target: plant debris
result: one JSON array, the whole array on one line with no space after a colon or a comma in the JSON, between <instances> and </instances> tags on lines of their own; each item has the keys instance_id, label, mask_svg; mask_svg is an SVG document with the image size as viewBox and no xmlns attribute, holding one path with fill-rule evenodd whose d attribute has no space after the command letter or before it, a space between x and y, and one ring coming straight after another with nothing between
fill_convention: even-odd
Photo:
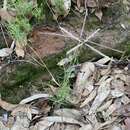
<instances>
[{"instance_id":1,"label":"plant debris","mask_svg":"<svg viewBox=\"0 0 130 130\"><path fill-rule=\"evenodd\" d=\"M7 115L5 114L3 119L1 120L0 127L6 130L6 129L10 128L13 130L17 129L18 130L22 129L27 130L39 130L54 129L59 130L61 125L63 130L67 130L67 128L73 130L73 129L80 130L86 130L84 129L93 130L101 130L99 129L108 130L108 129L115 130L129 130L130 124L129 117L130 107L129 102L130 104L130 100L129 98L130 94L126 91L129 84L128 79L127 79L129 75L128 70L129 72L128 65L125 65L124 68L119 68L117 64L114 64L114 60L106 59L108 58L103 58L96 62L87 62L83 63L77 75L77 78L75 82L71 96L77 96L79 100L74 103L74 108L66 108L68 107L60 108L56 108L52 106L49 102L50 98L54 95L44 94L36 94L32 96L22 100L19 104L11 104L6 102L1 99L0 102L0 106L7 111L11 111L11 115ZM102 73L105 69L110 70L106 73ZM7 125L12 118L13 118L11 125ZM68 101L72 102L72 98L67 98Z\"/></svg>"}]
</instances>

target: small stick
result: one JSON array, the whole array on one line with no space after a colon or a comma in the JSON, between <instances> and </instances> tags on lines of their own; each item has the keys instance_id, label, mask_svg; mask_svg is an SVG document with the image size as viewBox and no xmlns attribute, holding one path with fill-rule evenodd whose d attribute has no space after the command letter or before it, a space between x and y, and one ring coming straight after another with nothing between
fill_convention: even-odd
<instances>
[{"instance_id":1,"label":"small stick","mask_svg":"<svg viewBox=\"0 0 130 130\"><path fill-rule=\"evenodd\" d=\"M69 32L65 29L61 27L60 28L62 32L67 34L70 38L74 39L79 42L80 42L82 41L71 33Z\"/></svg>"},{"instance_id":2,"label":"small stick","mask_svg":"<svg viewBox=\"0 0 130 130\"><path fill-rule=\"evenodd\" d=\"M98 50L86 43L85 46L89 47L90 49L104 57L108 57L109 59L109 57ZM110 59L111 59L111 58L110 57Z\"/></svg>"},{"instance_id":3,"label":"small stick","mask_svg":"<svg viewBox=\"0 0 130 130\"><path fill-rule=\"evenodd\" d=\"M98 50L91 46L86 43L87 41L88 43L88 40L92 38L92 36L93 38L95 34L101 30L99 29L98 29L93 33L85 40L83 42L78 38L76 37L71 33L64 29L65 28L60 27L61 30L70 36L71 36L71 38L76 40L80 42L82 42L82 43L76 46L67 52L67 54L68 54L76 50L80 47L85 44L85 45L95 52L99 54L104 57L109 57Z\"/></svg>"},{"instance_id":4,"label":"small stick","mask_svg":"<svg viewBox=\"0 0 130 130\"><path fill-rule=\"evenodd\" d=\"M90 43L98 46L104 48L109 49L116 52L120 53L124 53L125 52L115 49L114 49L110 47L97 43L93 41L88 40L88 43ZM59 33L48 33L44 32L46 33L40 32L40 34L42 34L54 36L58 36L67 38L71 38L71 36L70 36L66 35L68 36L64 35L63 35Z\"/></svg>"},{"instance_id":5,"label":"small stick","mask_svg":"<svg viewBox=\"0 0 130 130\"><path fill-rule=\"evenodd\" d=\"M119 53L123 53L125 52L115 49L114 49L110 47L100 44L97 43L92 41L89 41L87 42L98 46L104 48L112 50Z\"/></svg>"},{"instance_id":6,"label":"small stick","mask_svg":"<svg viewBox=\"0 0 130 130\"><path fill-rule=\"evenodd\" d=\"M83 24L82 29L80 35L80 37L81 39L84 31L86 21L88 14L88 9L86 7L86 11ZM85 1L85 3L86 3L86 2Z\"/></svg>"},{"instance_id":7,"label":"small stick","mask_svg":"<svg viewBox=\"0 0 130 130\"><path fill-rule=\"evenodd\" d=\"M98 29L93 33L85 40L80 44L76 46L67 52L67 54L69 54L76 50L80 47L87 42L88 42L88 40L92 38L92 36L93 38L95 34L101 30L99 29ZM81 40L80 41L81 43Z\"/></svg>"}]
</instances>

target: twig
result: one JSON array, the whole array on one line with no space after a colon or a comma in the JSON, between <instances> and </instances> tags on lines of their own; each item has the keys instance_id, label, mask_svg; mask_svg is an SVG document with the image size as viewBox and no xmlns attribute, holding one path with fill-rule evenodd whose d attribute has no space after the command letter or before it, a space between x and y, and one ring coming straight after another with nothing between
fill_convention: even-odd
<instances>
[{"instance_id":1,"label":"twig","mask_svg":"<svg viewBox=\"0 0 130 130\"><path fill-rule=\"evenodd\" d=\"M104 48L112 50L119 53L123 53L125 52L115 49L114 49L110 47L100 44L97 43L92 41L89 41L87 42L98 46Z\"/></svg>"},{"instance_id":2,"label":"twig","mask_svg":"<svg viewBox=\"0 0 130 130\"><path fill-rule=\"evenodd\" d=\"M86 43L85 44L85 45L95 52L99 54L104 57L108 57L109 59L109 57L98 50Z\"/></svg>"},{"instance_id":3,"label":"twig","mask_svg":"<svg viewBox=\"0 0 130 130\"><path fill-rule=\"evenodd\" d=\"M81 41L82 43L76 46L67 52L67 54L69 54L76 50L87 42L88 42L88 40L92 38L92 36L93 38L95 34L101 30L99 29L98 29L93 33L85 40L82 42L79 38L80 43Z\"/></svg>"},{"instance_id":4,"label":"twig","mask_svg":"<svg viewBox=\"0 0 130 130\"><path fill-rule=\"evenodd\" d=\"M84 43L89 42L87 41L96 35L96 33L97 33L101 30L99 29L98 29L88 37L86 39L84 42Z\"/></svg>"},{"instance_id":5,"label":"twig","mask_svg":"<svg viewBox=\"0 0 130 130\"><path fill-rule=\"evenodd\" d=\"M79 42L81 42L81 40L77 37L73 35L73 34L69 32L65 29L61 27L59 27L64 34L65 32L68 36L69 37Z\"/></svg>"},{"instance_id":6,"label":"twig","mask_svg":"<svg viewBox=\"0 0 130 130\"><path fill-rule=\"evenodd\" d=\"M36 58L32 57L34 61L35 61L40 65L43 67L45 67L45 68L50 75L52 79L52 81L56 83L56 85L61 86L59 84L55 79L53 75L48 68L45 63L41 58L37 52L29 45L28 44L29 47L39 59L41 61L39 62ZM40 62L41 62L41 63L40 64Z\"/></svg>"},{"instance_id":7,"label":"twig","mask_svg":"<svg viewBox=\"0 0 130 130\"><path fill-rule=\"evenodd\" d=\"M80 37L81 39L84 31L86 21L88 14L88 10L86 6L86 11L83 23L82 28L80 35ZM85 6L86 4L86 0L85 1Z\"/></svg>"},{"instance_id":8,"label":"twig","mask_svg":"<svg viewBox=\"0 0 130 130\"><path fill-rule=\"evenodd\" d=\"M87 44L88 43L90 43L98 46L104 48L109 49L116 52L120 53L124 53L125 52L115 49L114 49L110 47L97 43L93 41L88 40ZM47 32L43 33L45 32L40 32L40 34L42 34L54 36L58 36L67 38L71 38L71 36L65 35L63 35L59 33L45 33Z\"/></svg>"},{"instance_id":9,"label":"twig","mask_svg":"<svg viewBox=\"0 0 130 130\"><path fill-rule=\"evenodd\" d=\"M45 32L41 32L38 34L42 34L54 36L57 36L66 37L64 38L68 37L70 36L66 36L58 33L45 33L47 32L43 33Z\"/></svg>"},{"instance_id":10,"label":"twig","mask_svg":"<svg viewBox=\"0 0 130 130\"><path fill-rule=\"evenodd\" d=\"M100 31L100 29L98 29L87 38L85 39L87 40L82 41L78 38L76 37L71 33L64 29L64 28L61 27L59 28L73 39L77 40L77 41L82 43L78 45L73 48L66 53L66 54L70 54L72 52L76 50L83 45L85 45L95 52L104 57L109 57L98 50L88 44L87 45L88 40L95 36L96 33Z\"/></svg>"}]
</instances>

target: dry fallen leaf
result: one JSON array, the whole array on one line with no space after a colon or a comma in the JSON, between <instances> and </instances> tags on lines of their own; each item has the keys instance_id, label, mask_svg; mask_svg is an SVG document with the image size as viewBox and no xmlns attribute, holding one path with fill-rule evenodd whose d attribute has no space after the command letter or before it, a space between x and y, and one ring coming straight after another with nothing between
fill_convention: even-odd
<instances>
[{"instance_id":1,"label":"dry fallen leaf","mask_svg":"<svg viewBox=\"0 0 130 130\"><path fill-rule=\"evenodd\" d=\"M95 12L95 16L97 16L97 17L101 22L103 14L102 10L96 10Z\"/></svg>"},{"instance_id":2,"label":"dry fallen leaf","mask_svg":"<svg viewBox=\"0 0 130 130\"><path fill-rule=\"evenodd\" d=\"M19 116L20 113L26 114L26 116L29 117L27 118L31 120L32 118L32 114L39 114L39 112L36 108L32 108L30 105L24 104L22 105L20 104L18 105L12 110L11 115L14 116Z\"/></svg>"},{"instance_id":3,"label":"dry fallen leaf","mask_svg":"<svg viewBox=\"0 0 130 130\"><path fill-rule=\"evenodd\" d=\"M0 49L0 57L2 58L7 57L12 54L13 50L10 48L2 48L4 49Z\"/></svg>"},{"instance_id":4,"label":"dry fallen leaf","mask_svg":"<svg viewBox=\"0 0 130 130\"><path fill-rule=\"evenodd\" d=\"M107 126L111 127L109 126L113 125L111 124L117 120L117 117L113 117L112 119L107 121L103 123L100 123L96 124L94 130L99 130L104 127Z\"/></svg>"},{"instance_id":5,"label":"dry fallen leaf","mask_svg":"<svg viewBox=\"0 0 130 130\"><path fill-rule=\"evenodd\" d=\"M22 59L25 55L24 47L27 45L27 39L25 39L27 38L23 39L23 41L16 41L16 44L15 51L18 57L22 57Z\"/></svg>"},{"instance_id":6,"label":"dry fallen leaf","mask_svg":"<svg viewBox=\"0 0 130 130\"><path fill-rule=\"evenodd\" d=\"M96 90L97 89L93 90L90 94L83 102L80 106L80 107L84 107L86 105L94 99L97 93Z\"/></svg>"},{"instance_id":7,"label":"dry fallen leaf","mask_svg":"<svg viewBox=\"0 0 130 130\"><path fill-rule=\"evenodd\" d=\"M40 120L46 120L50 122L63 123L75 124L81 126L83 125L82 122L80 122L72 118L65 117L61 116L47 116L49 117L44 117Z\"/></svg>"},{"instance_id":8,"label":"dry fallen leaf","mask_svg":"<svg viewBox=\"0 0 130 130\"><path fill-rule=\"evenodd\" d=\"M118 100L115 100L113 104L110 105L106 112L106 115L110 116L108 115L110 115L118 109L122 108L121 107L121 103L120 100L116 99Z\"/></svg>"},{"instance_id":9,"label":"dry fallen leaf","mask_svg":"<svg viewBox=\"0 0 130 130\"><path fill-rule=\"evenodd\" d=\"M94 64L90 62L87 62L83 64L81 68L79 73L78 73L75 86L74 90L76 94L77 94L79 98L82 96L83 91L87 92L86 93L86 96L91 92L93 88L93 85L92 84L88 84L89 81L92 81L93 80L89 77L93 77L92 76L95 70L95 65ZM90 88L91 86L92 88L92 89ZM93 82L89 82L91 83Z\"/></svg>"},{"instance_id":10,"label":"dry fallen leaf","mask_svg":"<svg viewBox=\"0 0 130 130\"><path fill-rule=\"evenodd\" d=\"M130 118L129 117L125 119L125 123L126 127L127 130L130 130Z\"/></svg>"},{"instance_id":11,"label":"dry fallen leaf","mask_svg":"<svg viewBox=\"0 0 130 130\"><path fill-rule=\"evenodd\" d=\"M103 102L108 96L110 93L110 83L112 79L113 78L109 78L107 79L103 82L102 83L99 87L98 90L97 95L94 101L93 102L89 112L89 114L95 113L97 109Z\"/></svg>"},{"instance_id":12,"label":"dry fallen leaf","mask_svg":"<svg viewBox=\"0 0 130 130\"><path fill-rule=\"evenodd\" d=\"M46 98L44 99L51 97L49 94L36 94L34 95L29 97L25 99L22 100L22 102L21 100L19 104L26 104L33 101L41 98Z\"/></svg>"},{"instance_id":13,"label":"dry fallen leaf","mask_svg":"<svg viewBox=\"0 0 130 130\"><path fill-rule=\"evenodd\" d=\"M123 95L121 98L121 102L125 105L129 104L130 102L130 98L127 97L129 96Z\"/></svg>"},{"instance_id":14,"label":"dry fallen leaf","mask_svg":"<svg viewBox=\"0 0 130 130\"><path fill-rule=\"evenodd\" d=\"M104 65L105 64L111 60L111 58L109 57L105 57L101 59L96 62L96 63Z\"/></svg>"},{"instance_id":15,"label":"dry fallen leaf","mask_svg":"<svg viewBox=\"0 0 130 130\"><path fill-rule=\"evenodd\" d=\"M17 116L17 118L15 119L17 119L14 123L14 124L11 128L11 130L29 130L28 127L29 129L30 120L26 117L25 116L21 117Z\"/></svg>"},{"instance_id":16,"label":"dry fallen leaf","mask_svg":"<svg viewBox=\"0 0 130 130\"><path fill-rule=\"evenodd\" d=\"M111 130L122 130L120 126L118 126L114 125L115 126L111 126L113 127L109 129Z\"/></svg>"},{"instance_id":17,"label":"dry fallen leaf","mask_svg":"<svg viewBox=\"0 0 130 130\"><path fill-rule=\"evenodd\" d=\"M124 84L126 83L124 81L119 78L118 80L118 77L116 75L112 77L114 77L114 78L111 83L111 88L113 89L117 89L117 91L121 91L123 94L125 90ZM124 76L123 74L122 76ZM116 79L116 77L117 77L117 78Z\"/></svg>"},{"instance_id":18,"label":"dry fallen leaf","mask_svg":"<svg viewBox=\"0 0 130 130\"><path fill-rule=\"evenodd\" d=\"M46 130L50 128L54 123L55 122L50 122L47 120L41 120L43 121L39 121L38 124L37 122L35 126L30 127L30 130Z\"/></svg>"},{"instance_id":19,"label":"dry fallen leaf","mask_svg":"<svg viewBox=\"0 0 130 130\"><path fill-rule=\"evenodd\" d=\"M94 0L87 0L86 3L87 1L87 6L90 7L98 7L98 5L96 1Z\"/></svg>"},{"instance_id":20,"label":"dry fallen leaf","mask_svg":"<svg viewBox=\"0 0 130 130\"><path fill-rule=\"evenodd\" d=\"M110 101L105 102L105 104L104 104L100 107L99 107L97 111L102 111L108 109L110 105L111 105L113 100L108 100Z\"/></svg>"},{"instance_id":21,"label":"dry fallen leaf","mask_svg":"<svg viewBox=\"0 0 130 130\"><path fill-rule=\"evenodd\" d=\"M80 111L79 111L75 109L69 109L65 108L67 109L59 109L54 111L54 115L60 116L73 118L77 120L81 119L82 116Z\"/></svg>"},{"instance_id":22,"label":"dry fallen leaf","mask_svg":"<svg viewBox=\"0 0 130 130\"><path fill-rule=\"evenodd\" d=\"M123 92L116 88L117 89L111 90L111 94L114 98L118 98L124 95L124 92Z\"/></svg>"},{"instance_id":23,"label":"dry fallen leaf","mask_svg":"<svg viewBox=\"0 0 130 130\"><path fill-rule=\"evenodd\" d=\"M93 130L93 129L92 125L88 124L83 126L78 130Z\"/></svg>"}]
</instances>

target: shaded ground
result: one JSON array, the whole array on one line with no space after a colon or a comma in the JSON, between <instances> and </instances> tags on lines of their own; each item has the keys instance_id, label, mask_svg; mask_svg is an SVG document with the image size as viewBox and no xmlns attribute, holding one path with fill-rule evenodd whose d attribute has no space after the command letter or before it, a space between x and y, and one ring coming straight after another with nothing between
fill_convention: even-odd
<instances>
[{"instance_id":1,"label":"shaded ground","mask_svg":"<svg viewBox=\"0 0 130 130\"><path fill-rule=\"evenodd\" d=\"M129 15L123 15L119 7L119 5L115 6L103 11L105 12L102 21L99 21L95 16L91 15L87 17L84 34L84 39L88 36L98 28L101 28L101 31L91 40L99 44L114 48L124 51L125 50L129 50L129 39L130 17ZM36 87L37 86L42 86L43 83L44 85L45 79L46 79L50 79L50 75L49 78L47 73L43 67L35 66L31 64L23 62L17 62L17 60L14 60L11 66L9 65L7 71L6 72L6 67L2 70L0 78L0 83L1 81L0 87L2 96L4 99L8 99L9 101L13 100L13 102L17 102L29 93L30 96L30 90L34 83ZM49 69L52 73L57 76L57 73L61 75L62 78L62 75L60 69L57 65L57 64L61 59L65 57L65 52L70 49L73 45L77 43L76 41L61 37L48 35L44 35L43 33L61 33L56 27L46 26L41 25L41 26L35 28L31 35L30 36L30 44L40 56L42 59L44 56L44 60L47 65ZM73 35L78 36L80 35L82 25L84 17L84 15L77 12L69 15L61 24L64 28L73 34ZM92 59L98 59L100 56L86 47L83 47L83 51L81 48L81 53L79 56L79 61L82 62ZM103 52L107 55L115 57L121 57L122 53L120 53L107 49L103 47L99 47L96 45L92 45L96 48ZM19 95L19 92L16 90L21 88L23 92L22 96L18 97L16 96L16 101L13 97L15 95ZM34 62L34 60L30 60L30 55L27 55L26 60L30 62ZM36 58L34 52L31 51L30 54ZM121 24L123 24L126 28L127 29L122 28ZM43 88L47 86L43 85ZM37 87L34 88L37 89ZM61 51L64 50L63 52ZM45 77L47 78L42 78Z\"/></svg>"}]
</instances>

